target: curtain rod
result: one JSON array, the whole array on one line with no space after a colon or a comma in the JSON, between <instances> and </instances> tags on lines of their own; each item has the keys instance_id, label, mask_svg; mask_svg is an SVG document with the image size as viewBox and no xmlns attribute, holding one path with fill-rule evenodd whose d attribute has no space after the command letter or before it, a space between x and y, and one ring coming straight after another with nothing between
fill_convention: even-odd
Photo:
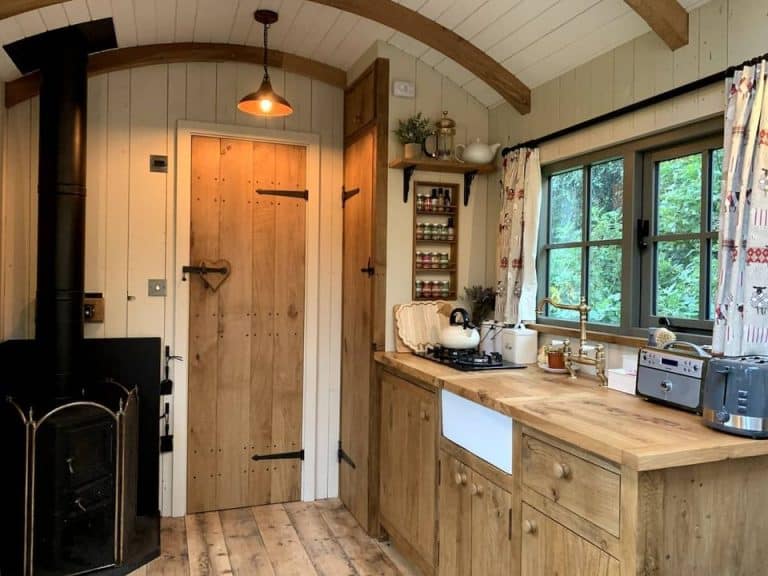
<instances>
[{"instance_id":1,"label":"curtain rod","mask_svg":"<svg viewBox=\"0 0 768 576\"><path fill-rule=\"evenodd\" d=\"M724 70L648 98L556 131L544 136L526 141L503 149L501 155L505 156L515 150L525 147L531 148L536 147L545 142L553 140L636 111L705 87L718 81L722 81L731 76L738 70L746 66L754 65L768 58L768 53L748 60L740 64L729 67Z\"/></svg>"}]
</instances>

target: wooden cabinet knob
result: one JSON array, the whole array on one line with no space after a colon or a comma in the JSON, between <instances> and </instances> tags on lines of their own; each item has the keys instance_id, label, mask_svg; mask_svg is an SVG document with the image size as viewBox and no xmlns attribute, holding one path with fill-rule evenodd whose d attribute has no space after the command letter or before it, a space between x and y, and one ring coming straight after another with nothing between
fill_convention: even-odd
<instances>
[{"instance_id":1,"label":"wooden cabinet knob","mask_svg":"<svg viewBox=\"0 0 768 576\"><path fill-rule=\"evenodd\" d=\"M474 495L478 496L482 496L484 492L484 489L482 485L479 485L475 483L473 483L471 489L471 494Z\"/></svg>"},{"instance_id":2,"label":"wooden cabinet knob","mask_svg":"<svg viewBox=\"0 0 768 576\"><path fill-rule=\"evenodd\" d=\"M467 475L464 473L457 472L455 475L454 479L455 483L457 486L466 485L467 481Z\"/></svg>"},{"instance_id":3,"label":"wooden cabinet knob","mask_svg":"<svg viewBox=\"0 0 768 576\"><path fill-rule=\"evenodd\" d=\"M525 520L523 523L523 529L524 533L529 534L535 534L538 529L536 522L532 520Z\"/></svg>"},{"instance_id":4,"label":"wooden cabinet knob","mask_svg":"<svg viewBox=\"0 0 768 576\"><path fill-rule=\"evenodd\" d=\"M430 419L430 415L428 411L424 410L422 410L421 413L421 419L425 421L429 421Z\"/></svg>"},{"instance_id":5,"label":"wooden cabinet knob","mask_svg":"<svg viewBox=\"0 0 768 576\"><path fill-rule=\"evenodd\" d=\"M569 465L565 463L555 463L553 467L554 473L557 478L562 479L569 479L571 476L571 470Z\"/></svg>"}]
</instances>

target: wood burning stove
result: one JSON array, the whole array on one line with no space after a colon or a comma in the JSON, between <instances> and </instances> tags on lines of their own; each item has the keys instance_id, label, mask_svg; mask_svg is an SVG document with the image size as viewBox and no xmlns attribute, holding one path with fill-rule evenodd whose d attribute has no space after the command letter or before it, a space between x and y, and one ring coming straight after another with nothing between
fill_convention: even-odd
<instances>
[{"instance_id":1,"label":"wood burning stove","mask_svg":"<svg viewBox=\"0 0 768 576\"><path fill-rule=\"evenodd\" d=\"M11 504L3 518L5 538L0 539L0 576L70 576L94 572L124 574L159 555L158 471L160 338L95 340L83 339L86 171L87 61L89 53L117 47L111 18L47 32L4 47L22 72L40 69L39 204L35 340L0 343L0 364L15 367L0 378L0 433L8 446L0 488Z\"/></svg>"}]
</instances>

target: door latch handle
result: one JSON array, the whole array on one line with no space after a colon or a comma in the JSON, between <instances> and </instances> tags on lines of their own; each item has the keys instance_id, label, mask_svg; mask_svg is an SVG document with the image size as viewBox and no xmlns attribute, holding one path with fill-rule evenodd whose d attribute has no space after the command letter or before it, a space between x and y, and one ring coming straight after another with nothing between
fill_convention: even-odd
<instances>
[{"instance_id":1,"label":"door latch handle","mask_svg":"<svg viewBox=\"0 0 768 576\"><path fill-rule=\"evenodd\" d=\"M371 262L371 258L369 256L367 267L362 268L359 270L363 273L366 273L369 277L373 276L375 273L375 268L373 267Z\"/></svg>"}]
</instances>

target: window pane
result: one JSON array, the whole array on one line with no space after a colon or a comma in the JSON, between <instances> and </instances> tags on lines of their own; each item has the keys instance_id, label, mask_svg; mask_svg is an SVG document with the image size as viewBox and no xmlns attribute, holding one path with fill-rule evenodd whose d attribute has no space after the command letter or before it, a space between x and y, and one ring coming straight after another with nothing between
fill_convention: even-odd
<instances>
[{"instance_id":1,"label":"window pane","mask_svg":"<svg viewBox=\"0 0 768 576\"><path fill-rule=\"evenodd\" d=\"M623 159L592 165L590 172L590 240L596 240L620 239L622 235L623 169Z\"/></svg>"},{"instance_id":2,"label":"window pane","mask_svg":"<svg viewBox=\"0 0 768 576\"><path fill-rule=\"evenodd\" d=\"M582 240L583 182L583 169L578 169L554 175L550 179L550 243L576 242Z\"/></svg>"},{"instance_id":3,"label":"window pane","mask_svg":"<svg viewBox=\"0 0 768 576\"><path fill-rule=\"evenodd\" d=\"M722 166L723 160L723 149L721 148L716 150L712 151L711 184L711 226L710 230L719 230L720 207L721 191Z\"/></svg>"},{"instance_id":4,"label":"window pane","mask_svg":"<svg viewBox=\"0 0 768 576\"><path fill-rule=\"evenodd\" d=\"M588 299L591 309L589 313L589 321L616 325L620 324L621 292L621 247L617 245L589 247Z\"/></svg>"},{"instance_id":5,"label":"window pane","mask_svg":"<svg viewBox=\"0 0 768 576\"><path fill-rule=\"evenodd\" d=\"M582 259L582 248L567 248L563 249L552 249L549 253L549 284L547 292L548 296L554 301L567 304L579 304L581 295ZM578 320L578 312L562 310L549 305L547 316L554 318L573 320Z\"/></svg>"},{"instance_id":6,"label":"window pane","mask_svg":"<svg viewBox=\"0 0 768 576\"><path fill-rule=\"evenodd\" d=\"M657 234L674 234L699 232L701 216L701 153L663 161L657 164Z\"/></svg>"},{"instance_id":7,"label":"window pane","mask_svg":"<svg viewBox=\"0 0 768 576\"><path fill-rule=\"evenodd\" d=\"M718 276L718 240L712 240L710 244L710 302L708 319L714 319L715 315L714 311L717 288Z\"/></svg>"},{"instance_id":8,"label":"window pane","mask_svg":"<svg viewBox=\"0 0 768 576\"><path fill-rule=\"evenodd\" d=\"M700 245L698 240L659 242L656 249L656 298L655 315L660 316L695 319L699 317L700 263Z\"/></svg>"}]
</instances>

